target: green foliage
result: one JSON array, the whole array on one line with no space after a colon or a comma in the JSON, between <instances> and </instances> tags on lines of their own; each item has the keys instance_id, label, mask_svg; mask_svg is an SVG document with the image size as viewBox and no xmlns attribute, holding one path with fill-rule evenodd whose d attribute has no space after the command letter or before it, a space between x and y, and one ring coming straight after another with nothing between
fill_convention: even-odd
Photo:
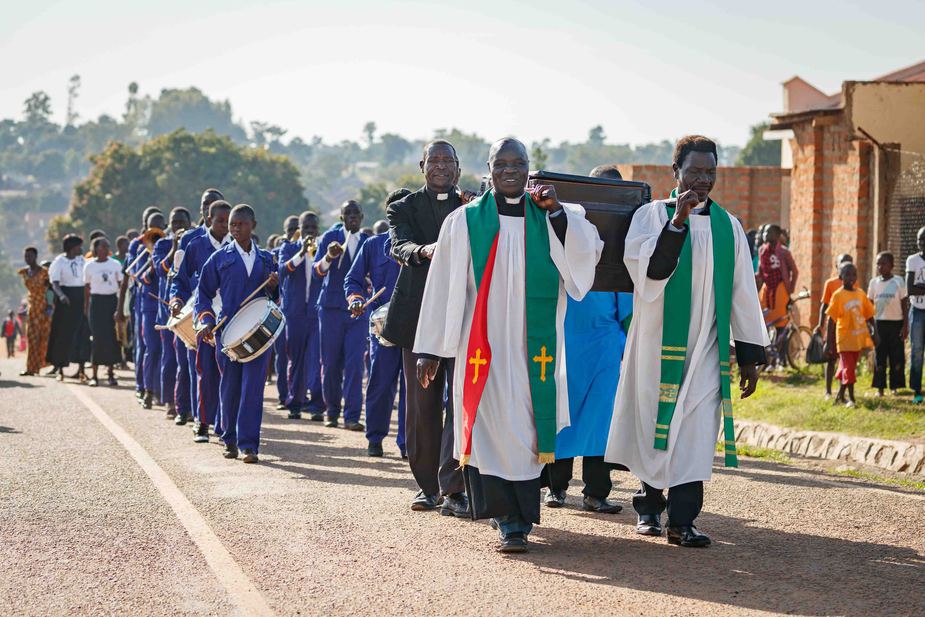
<instances>
[{"instance_id":1,"label":"green foliage","mask_svg":"<svg viewBox=\"0 0 925 617\"><path fill-rule=\"evenodd\" d=\"M244 130L233 121L231 106L228 101L212 101L197 88L192 87L184 89L163 89L157 99L151 102L147 125L148 135L157 136L171 132L179 128L183 128L190 132L202 132L210 129L219 135L226 135L236 142L242 143L247 139Z\"/></svg>"},{"instance_id":2,"label":"green foliage","mask_svg":"<svg viewBox=\"0 0 925 617\"><path fill-rule=\"evenodd\" d=\"M392 191L386 184L379 182L365 184L360 190L357 200L360 204L363 210L365 218L364 223L370 225L376 220L385 218L385 200Z\"/></svg>"},{"instance_id":3,"label":"green foliage","mask_svg":"<svg viewBox=\"0 0 925 617\"><path fill-rule=\"evenodd\" d=\"M763 139L763 134L771 125L767 122L762 122L751 127L751 136L744 148L740 151L736 161L736 165L761 166L772 166L779 167L781 162L781 147L779 141L767 141Z\"/></svg>"},{"instance_id":4,"label":"green foliage","mask_svg":"<svg viewBox=\"0 0 925 617\"><path fill-rule=\"evenodd\" d=\"M49 95L43 91L36 91L24 102L24 112L26 121L32 123L48 123L52 112L51 107L51 101Z\"/></svg>"},{"instance_id":5,"label":"green foliage","mask_svg":"<svg viewBox=\"0 0 925 617\"><path fill-rule=\"evenodd\" d=\"M230 138L208 131L197 135L178 130L148 142L139 148L114 142L92 159L93 165L88 177L75 186L73 198L67 216L55 220L49 229L49 246L57 246L63 234L71 229L86 235L90 229L100 228L115 236L130 227L139 227L141 212L150 205L158 205L164 212L175 206L185 206L197 215L199 194L208 186L219 186L231 203L248 203L255 208L259 223L274 229L286 215L306 209L307 205L297 168L287 159L264 150L234 145Z\"/></svg>"},{"instance_id":6,"label":"green foliage","mask_svg":"<svg viewBox=\"0 0 925 617\"><path fill-rule=\"evenodd\" d=\"M0 250L0 309L4 319L8 310L18 308L26 294L21 278L16 272L9 257L4 251Z\"/></svg>"}]
</instances>

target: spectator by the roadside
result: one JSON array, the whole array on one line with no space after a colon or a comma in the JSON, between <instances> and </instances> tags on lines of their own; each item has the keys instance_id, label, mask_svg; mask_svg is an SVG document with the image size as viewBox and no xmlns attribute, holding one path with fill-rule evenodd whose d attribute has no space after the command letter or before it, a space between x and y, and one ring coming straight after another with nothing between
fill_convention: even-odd
<instances>
[{"instance_id":1,"label":"spectator by the roadside","mask_svg":"<svg viewBox=\"0 0 925 617\"><path fill-rule=\"evenodd\" d=\"M7 353L7 358L13 358L15 354L15 342L18 337L22 336L22 330L19 321L16 317L14 311L9 311L7 319L5 319L0 330L0 334L4 339L6 343Z\"/></svg>"},{"instance_id":2,"label":"spectator by the roadside","mask_svg":"<svg viewBox=\"0 0 925 617\"><path fill-rule=\"evenodd\" d=\"M853 263L844 263L839 271L843 287L836 291L827 310L829 319L827 339L827 346L830 354L838 353L839 363L835 376L839 379L840 387L835 400L836 404L843 403L848 407L855 407L854 385L856 381L856 368L860 352L873 346L879 342L874 319L875 308L864 292L856 288L857 270Z\"/></svg>"},{"instance_id":3,"label":"spectator by the roadside","mask_svg":"<svg viewBox=\"0 0 925 617\"><path fill-rule=\"evenodd\" d=\"M841 265L845 263L853 263L853 257L848 254L842 254L837 257L835 265L836 276L827 280L825 283L819 314L818 323L815 332L825 335L826 331L826 313L834 293L842 287L842 283L838 274L840 270ZM824 369L824 373L826 389L825 399L831 398L832 394L832 383L836 368L837 357L832 354Z\"/></svg>"},{"instance_id":4,"label":"spectator by the roadside","mask_svg":"<svg viewBox=\"0 0 925 617\"><path fill-rule=\"evenodd\" d=\"M878 394L882 397L887 386L887 370L889 367L889 387L893 394L897 394L898 389L905 387L905 357L904 342L908 334L908 325L909 301L905 282L902 277L893 274L894 260L893 253L881 252L877 257L876 263L878 275L870 280L867 293L868 297L874 304L876 312L875 319L880 340L876 348L876 363L872 386L878 390Z\"/></svg>"},{"instance_id":5,"label":"spectator by the roadside","mask_svg":"<svg viewBox=\"0 0 925 617\"><path fill-rule=\"evenodd\" d=\"M925 227L918 229L917 238L917 243L920 253L909 255L906 262L906 276L907 290L911 300L911 331L910 386L914 392L913 402L920 405L923 401L922 386L923 352L925 353Z\"/></svg>"}]
</instances>

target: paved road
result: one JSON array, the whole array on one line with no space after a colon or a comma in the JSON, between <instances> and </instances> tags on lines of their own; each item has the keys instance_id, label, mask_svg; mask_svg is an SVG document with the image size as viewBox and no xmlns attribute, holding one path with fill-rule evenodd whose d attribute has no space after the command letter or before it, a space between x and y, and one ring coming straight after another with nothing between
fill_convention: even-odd
<instances>
[{"instance_id":1,"label":"paved road","mask_svg":"<svg viewBox=\"0 0 925 617\"><path fill-rule=\"evenodd\" d=\"M383 459L367 459L363 435L293 420L267 408L259 466L224 460L217 445L193 444L191 430L172 426L159 411L141 411L128 387L92 389L42 378L12 378L23 366L17 361L0 361L0 610L7 615L121 614L148 615L581 615L924 615L925 603L925 495L829 475L809 468L746 458L737 471L717 468L699 525L717 541L707 550L680 549L633 533L634 516L585 514L577 507L580 488L573 486L567 509L543 512L544 521L532 534L532 552L509 558L494 552L495 533L485 524L408 511L414 482L391 441ZM635 486L629 474L617 474L616 498L626 505Z\"/></svg>"}]
</instances>

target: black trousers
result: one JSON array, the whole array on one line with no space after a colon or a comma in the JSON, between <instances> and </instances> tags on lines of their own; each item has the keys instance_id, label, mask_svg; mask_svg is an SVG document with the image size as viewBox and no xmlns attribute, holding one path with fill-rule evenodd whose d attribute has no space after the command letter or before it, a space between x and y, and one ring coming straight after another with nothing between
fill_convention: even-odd
<instances>
[{"instance_id":1,"label":"black trousers","mask_svg":"<svg viewBox=\"0 0 925 617\"><path fill-rule=\"evenodd\" d=\"M583 495L604 500L610 493L613 487L610 475L611 470L616 468L613 464L604 462L604 456L585 456L582 460L582 479L584 483ZM549 488L554 491L559 492L566 490L573 475L574 458L566 458L557 460L553 463L545 466Z\"/></svg>"},{"instance_id":2,"label":"black trousers","mask_svg":"<svg viewBox=\"0 0 925 617\"><path fill-rule=\"evenodd\" d=\"M901 334L903 321L885 321L877 320L876 324L881 343L876 346L875 353L876 360L872 388L887 389L887 370L889 366L889 389L899 389L905 387L905 352Z\"/></svg>"},{"instance_id":3,"label":"black trousers","mask_svg":"<svg viewBox=\"0 0 925 617\"><path fill-rule=\"evenodd\" d=\"M402 349L402 360L406 385L406 418L405 425L407 454L412 473L419 487L427 495L451 494L464 492L465 488L458 461L453 458L454 435L453 420L453 400L452 391L454 359L442 359L434 380L425 390L417 380L416 364L419 356L407 349ZM445 392L448 383L450 392L446 404L446 414L443 413Z\"/></svg>"},{"instance_id":4,"label":"black trousers","mask_svg":"<svg viewBox=\"0 0 925 617\"><path fill-rule=\"evenodd\" d=\"M663 494L663 490L654 488L642 482L642 487L633 497L633 507L638 514L659 515L668 508L668 526L691 526L703 507L703 482L698 481L669 487L667 501Z\"/></svg>"}]
</instances>

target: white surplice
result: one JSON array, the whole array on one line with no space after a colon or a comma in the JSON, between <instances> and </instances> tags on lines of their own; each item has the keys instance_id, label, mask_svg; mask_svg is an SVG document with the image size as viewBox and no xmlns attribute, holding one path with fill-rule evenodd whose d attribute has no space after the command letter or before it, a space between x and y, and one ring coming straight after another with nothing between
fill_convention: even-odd
<instances>
[{"instance_id":1,"label":"white surplice","mask_svg":"<svg viewBox=\"0 0 925 617\"><path fill-rule=\"evenodd\" d=\"M543 466L538 461L537 440L529 386L525 315L525 218L501 215L498 246L488 301L488 337L492 354L490 370L473 428L470 464L482 473L513 481L533 480L539 476ZM456 359L453 389L454 402L455 458L460 459L462 428L462 399L468 341L477 293L471 258L465 208L459 208L448 216L442 226L427 281L415 341L414 352ZM567 225L564 247L557 238L547 215L550 255L560 275L556 322L557 342L553 363L557 389L557 431L568 425L568 395L565 369L563 324L566 310L566 293L579 301L590 289L603 244L595 227L586 220L583 207L572 204L563 204Z\"/></svg>"},{"instance_id":2,"label":"white surplice","mask_svg":"<svg viewBox=\"0 0 925 617\"><path fill-rule=\"evenodd\" d=\"M692 254L692 293L687 355L676 407L670 426L667 450L654 449L654 441L659 395L664 294L668 280L651 280L646 273L659 236L669 219L664 201L656 201L642 207L635 214L626 238L624 260L635 286L633 317L625 352L605 457L605 461L623 463L640 479L655 488L665 488L695 481L709 481L721 417L721 394L714 290L713 251L710 215L690 215L689 226ZM744 231L738 220L730 215L735 243L735 257L731 317L731 340L767 346L769 342L756 288L750 251ZM733 401L737 384L732 382Z\"/></svg>"}]
</instances>

